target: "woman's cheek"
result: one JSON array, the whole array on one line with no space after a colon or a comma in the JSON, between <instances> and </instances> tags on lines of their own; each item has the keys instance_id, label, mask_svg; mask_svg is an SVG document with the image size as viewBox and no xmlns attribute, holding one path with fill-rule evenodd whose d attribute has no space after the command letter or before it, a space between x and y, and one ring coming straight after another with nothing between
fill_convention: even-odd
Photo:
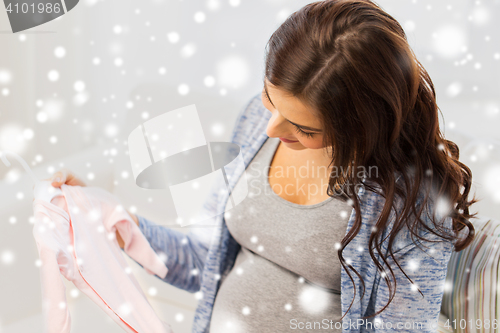
<instances>
[{"instance_id":1,"label":"woman's cheek","mask_svg":"<svg viewBox=\"0 0 500 333\"><path fill-rule=\"evenodd\" d=\"M317 136L319 137L309 138L298 138L298 139L303 146L310 149L320 149L324 148L323 145L322 141L322 137L321 137Z\"/></svg>"}]
</instances>

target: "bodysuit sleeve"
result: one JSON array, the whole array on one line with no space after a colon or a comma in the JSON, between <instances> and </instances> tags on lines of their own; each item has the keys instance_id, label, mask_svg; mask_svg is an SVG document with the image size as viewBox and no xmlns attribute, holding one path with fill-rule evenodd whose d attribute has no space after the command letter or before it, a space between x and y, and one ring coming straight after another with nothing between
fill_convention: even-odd
<instances>
[{"instance_id":1,"label":"bodysuit sleeve","mask_svg":"<svg viewBox=\"0 0 500 333\"><path fill-rule=\"evenodd\" d=\"M155 274L162 279L166 276L168 269L164 260L153 249L139 228L122 205L118 197L100 188L95 187L93 188L86 188L87 193L94 195L100 206L100 216L106 229L111 235L115 235L117 230L124 243L124 250L127 255L138 263L150 274ZM115 240L117 248L119 246Z\"/></svg>"}]
</instances>

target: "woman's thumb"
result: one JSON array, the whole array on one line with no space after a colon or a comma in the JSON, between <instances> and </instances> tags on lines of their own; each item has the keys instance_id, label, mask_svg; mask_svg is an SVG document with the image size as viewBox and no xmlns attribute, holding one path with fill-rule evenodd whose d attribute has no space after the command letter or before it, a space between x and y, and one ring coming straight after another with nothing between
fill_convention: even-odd
<instances>
[{"instance_id":1,"label":"woman's thumb","mask_svg":"<svg viewBox=\"0 0 500 333\"><path fill-rule=\"evenodd\" d=\"M59 186L63 184L65 180L65 175L63 171L59 171L54 174L52 178L52 185L56 185Z\"/></svg>"}]
</instances>

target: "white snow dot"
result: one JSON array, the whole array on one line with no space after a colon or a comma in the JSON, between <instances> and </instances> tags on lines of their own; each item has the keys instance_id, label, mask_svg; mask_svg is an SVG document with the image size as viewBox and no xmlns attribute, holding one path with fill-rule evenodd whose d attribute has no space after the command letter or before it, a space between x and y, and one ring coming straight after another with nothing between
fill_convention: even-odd
<instances>
[{"instance_id":1,"label":"white snow dot","mask_svg":"<svg viewBox=\"0 0 500 333\"><path fill-rule=\"evenodd\" d=\"M283 22L291 13L289 9L288 8L284 8L278 12L276 16L276 20L279 22Z\"/></svg>"},{"instance_id":2,"label":"white snow dot","mask_svg":"<svg viewBox=\"0 0 500 333\"><path fill-rule=\"evenodd\" d=\"M466 45L466 35L462 28L458 26L454 25L444 25L437 30L433 35L432 43L436 52L441 56L445 58L449 58L453 57L457 55L461 52L463 46Z\"/></svg>"},{"instance_id":3,"label":"white snow dot","mask_svg":"<svg viewBox=\"0 0 500 333\"><path fill-rule=\"evenodd\" d=\"M8 84L10 83L12 79L12 75L11 72L5 69L0 69L0 84Z\"/></svg>"},{"instance_id":4,"label":"white snow dot","mask_svg":"<svg viewBox=\"0 0 500 333\"><path fill-rule=\"evenodd\" d=\"M406 21L404 25L404 29L408 32L413 32L415 30L416 26L414 21L410 20Z\"/></svg>"},{"instance_id":5,"label":"white snow dot","mask_svg":"<svg viewBox=\"0 0 500 333\"><path fill-rule=\"evenodd\" d=\"M409 269L413 271L417 270L419 267L419 265L417 261L413 260L409 260L408 265Z\"/></svg>"},{"instance_id":6,"label":"white snow dot","mask_svg":"<svg viewBox=\"0 0 500 333\"><path fill-rule=\"evenodd\" d=\"M48 79L53 82L57 81L59 78L59 72L55 70L52 70L48 72Z\"/></svg>"},{"instance_id":7,"label":"white snow dot","mask_svg":"<svg viewBox=\"0 0 500 333\"><path fill-rule=\"evenodd\" d=\"M166 68L164 67L160 67L159 70L159 74L163 75L166 74Z\"/></svg>"},{"instance_id":8,"label":"white snow dot","mask_svg":"<svg viewBox=\"0 0 500 333\"><path fill-rule=\"evenodd\" d=\"M204 78L204 82L205 86L210 87L214 86L215 84L215 78L212 76L207 76Z\"/></svg>"},{"instance_id":9,"label":"white snow dot","mask_svg":"<svg viewBox=\"0 0 500 333\"><path fill-rule=\"evenodd\" d=\"M478 6L480 7L475 7L472 13L471 20L474 23L480 26L487 24L490 18L490 14L488 9L482 6Z\"/></svg>"},{"instance_id":10,"label":"white snow dot","mask_svg":"<svg viewBox=\"0 0 500 333\"><path fill-rule=\"evenodd\" d=\"M129 315L132 311L132 308L131 304L128 303L124 303L119 307L118 312L121 316L125 316Z\"/></svg>"},{"instance_id":11,"label":"white snow dot","mask_svg":"<svg viewBox=\"0 0 500 333\"><path fill-rule=\"evenodd\" d=\"M235 7L239 6L241 3L241 1L239 0L229 0L229 2L230 6Z\"/></svg>"},{"instance_id":12,"label":"white snow dot","mask_svg":"<svg viewBox=\"0 0 500 333\"><path fill-rule=\"evenodd\" d=\"M212 125L211 130L213 134L217 136L221 136L223 134L224 130L224 125L220 123L219 123Z\"/></svg>"},{"instance_id":13,"label":"white snow dot","mask_svg":"<svg viewBox=\"0 0 500 333\"><path fill-rule=\"evenodd\" d=\"M57 143L58 140L56 136L51 136L49 139L50 143L54 144Z\"/></svg>"},{"instance_id":14,"label":"white snow dot","mask_svg":"<svg viewBox=\"0 0 500 333\"><path fill-rule=\"evenodd\" d=\"M12 263L13 263L15 258L13 253L12 252L7 250L8 251L4 251L1 256L1 259L4 264L8 265Z\"/></svg>"},{"instance_id":15,"label":"white snow dot","mask_svg":"<svg viewBox=\"0 0 500 333\"><path fill-rule=\"evenodd\" d=\"M113 28L113 32L116 34L120 34L123 30L121 26L119 25L115 25Z\"/></svg>"},{"instance_id":16,"label":"white snow dot","mask_svg":"<svg viewBox=\"0 0 500 333\"><path fill-rule=\"evenodd\" d=\"M233 88L237 88L247 83L250 77L251 71L247 59L241 56L232 55L226 57L219 61L216 65L217 76L217 80L221 85L226 86Z\"/></svg>"},{"instance_id":17,"label":"white snow dot","mask_svg":"<svg viewBox=\"0 0 500 333\"><path fill-rule=\"evenodd\" d=\"M123 60L120 58L115 58L114 62L115 66L119 67L123 65Z\"/></svg>"},{"instance_id":18,"label":"white snow dot","mask_svg":"<svg viewBox=\"0 0 500 333\"><path fill-rule=\"evenodd\" d=\"M184 315L181 313L177 313L175 316L175 320L178 322L182 322L184 319Z\"/></svg>"},{"instance_id":19,"label":"white snow dot","mask_svg":"<svg viewBox=\"0 0 500 333\"><path fill-rule=\"evenodd\" d=\"M205 13L204 13L200 11L194 14L194 18L195 22L199 23L203 23L205 21L206 17Z\"/></svg>"},{"instance_id":20,"label":"white snow dot","mask_svg":"<svg viewBox=\"0 0 500 333\"><path fill-rule=\"evenodd\" d=\"M66 51L64 47L60 46L59 46L54 49L54 55L58 58L62 58L66 55Z\"/></svg>"},{"instance_id":21,"label":"white snow dot","mask_svg":"<svg viewBox=\"0 0 500 333\"><path fill-rule=\"evenodd\" d=\"M94 65L99 65L101 61L100 58L96 57L94 57L92 61Z\"/></svg>"},{"instance_id":22,"label":"white snow dot","mask_svg":"<svg viewBox=\"0 0 500 333\"><path fill-rule=\"evenodd\" d=\"M115 137L118 133L118 126L115 124L108 124L105 128L105 132L106 136L111 137Z\"/></svg>"},{"instance_id":23,"label":"white snow dot","mask_svg":"<svg viewBox=\"0 0 500 333\"><path fill-rule=\"evenodd\" d=\"M244 306L246 307L243 307L242 312L243 315L249 315L250 313L250 308L248 306Z\"/></svg>"},{"instance_id":24,"label":"white snow dot","mask_svg":"<svg viewBox=\"0 0 500 333\"><path fill-rule=\"evenodd\" d=\"M168 259L167 255L163 252L159 252L158 255L159 258L162 262L167 263ZM132 210L131 212L133 213Z\"/></svg>"},{"instance_id":25,"label":"white snow dot","mask_svg":"<svg viewBox=\"0 0 500 333\"><path fill-rule=\"evenodd\" d=\"M174 44L178 42L180 39L180 37L178 33L176 32L171 32L167 34L167 37L170 42Z\"/></svg>"},{"instance_id":26,"label":"white snow dot","mask_svg":"<svg viewBox=\"0 0 500 333\"><path fill-rule=\"evenodd\" d=\"M448 86L446 92L449 97L454 97L458 95L459 95L462 90L462 86L461 83L457 82L454 82Z\"/></svg>"},{"instance_id":27,"label":"white snow dot","mask_svg":"<svg viewBox=\"0 0 500 333\"><path fill-rule=\"evenodd\" d=\"M208 0L206 5L207 5L208 8L213 11L219 9L220 7L220 1L218 0Z\"/></svg>"},{"instance_id":28,"label":"white snow dot","mask_svg":"<svg viewBox=\"0 0 500 333\"><path fill-rule=\"evenodd\" d=\"M34 136L34 132L31 128L27 128L23 130L23 135L26 140L31 140Z\"/></svg>"},{"instance_id":29,"label":"white snow dot","mask_svg":"<svg viewBox=\"0 0 500 333\"><path fill-rule=\"evenodd\" d=\"M186 84L182 84L178 86L178 93L181 95L187 95L189 92L189 86Z\"/></svg>"},{"instance_id":30,"label":"white snow dot","mask_svg":"<svg viewBox=\"0 0 500 333\"><path fill-rule=\"evenodd\" d=\"M290 303L286 303L288 304L285 304L284 308L286 309L284 310L290 311L292 309L292 305Z\"/></svg>"},{"instance_id":31,"label":"white snow dot","mask_svg":"<svg viewBox=\"0 0 500 333\"><path fill-rule=\"evenodd\" d=\"M329 297L330 299L329 293L315 286L305 285L302 290L299 296L299 303L304 311L310 314L320 313L320 312L325 310L329 303Z\"/></svg>"},{"instance_id":32,"label":"white snow dot","mask_svg":"<svg viewBox=\"0 0 500 333\"><path fill-rule=\"evenodd\" d=\"M181 56L184 58L188 58L192 56L196 51L196 45L193 43L189 43L185 45L184 45L181 50Z\"/></svg>"},{"instance_id":33,"label":"white snow dot","mask_svg":"<svg viewBox=\"0 0 500 333\"><path fill-rule=\"evenodd\" d=\"M75 298L79 296L79 290L75 288L73 288L70 292L71 297Z\"/></svg>"},{"instance_id":34,"label":"white snow dot","mask_svg":"<svg viewBox=\"0 0 500 333\"><path fill-rule=\"evenodd\" d=\"M158 290L154 287L150 287L148 290L148 294L152 296L156 296L158 292Z\"/></svg>"},{"instance_id":35,"label":"white snow dot","mask_svg":"<svg viewBox=\"0 0 500 333\"><path fill-rule=\"evenodd\" d=\"M82 81L76 81L73 86L75 91L80 92L84 91L85 89L85 83Z\"/></svg>"},{"instance_id":36,"label":"white snow dot","mask_svg":"<svg viewBox=\"0 0 500 333\"><path fill-rule=\"evenodd\" d=\"M8 96L10 94L10 90L7 88L3 88L2 91L2 95L4 96Z\"/></svg>"}]
</instances>

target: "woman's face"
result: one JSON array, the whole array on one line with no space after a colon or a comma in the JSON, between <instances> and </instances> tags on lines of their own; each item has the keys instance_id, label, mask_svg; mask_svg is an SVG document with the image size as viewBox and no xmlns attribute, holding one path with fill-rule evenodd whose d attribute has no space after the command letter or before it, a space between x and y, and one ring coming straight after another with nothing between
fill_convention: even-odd
<instances>
[{"instance_id":1,"label":"woman's face","mask_svg":"<svg viewBox=\"0 0 500 333\"><path fill-rule=\"evenodd\" d=\"M266 134L270 137L278 137L281 139L287 139L295 142L289 143L281 140L282 144L294 150L315 149L325 148L322 143L323 139L323 128L318 118L311 112L309 108L298 99L276 88L266 79L261 98L264 105L272 114L267 127Z\"/></svg>"}]
</instances>

